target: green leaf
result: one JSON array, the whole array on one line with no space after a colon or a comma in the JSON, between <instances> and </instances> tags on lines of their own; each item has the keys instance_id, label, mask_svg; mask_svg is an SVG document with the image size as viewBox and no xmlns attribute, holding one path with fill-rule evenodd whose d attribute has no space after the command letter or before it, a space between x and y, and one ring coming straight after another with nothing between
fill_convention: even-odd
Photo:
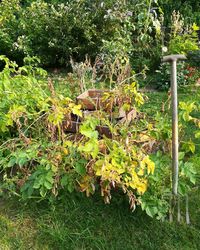
<instances>
[{"instance_id":1,"label":"green leaf","mask_svg":"<svg viewBox=\"0 0 200 250\"><path fill-rule=\"evenodd\" d=\"M84 126L80 126L80 132L83 136L84 135L89 138L98 138L98 132L93 130L90 128Z\"/></svg>"},{"instance_id":2,"label":"green leaf","mask_svg":"<svg viewBox=\"0 0 200 250\"><path fill-rule=\"evenodd\" d=\"M197 183L196 182L196 177L193 175L191 175L190 178L190 182L193 184Z\"/></svg>"},{"instance_id":3,"label":"green leaf","mask_svg":"<svg viewBox=\"0 0 200 250\"><path fill-rule=\"evenodd\" d=\"M44 183L44 187L48 189L48 190L52 189L52 183L48 181L45 181Z\"/></svg>"},{"instance_id":4,"label":"green leaf","mask_svg":"<svg viewBox=\"0 0 200 250\"><path fill-rule=\"evenodd\" d=\"M190 120L190 116L188 112L183 112L183 120L185 121L189 121Z\"/></svg>"},{"instance_id":5,"label":"green leaf","mask_svg":"<svg viewBox=\"0 0 200 250\"><path fill-rule=\"evenodd\" d=\"M82 176L86 174L86 171L85 164L82 164L78 162L75 164L75 170L78 174L82 175Z\"/></svg>"},{"instance_id":6,"label":"green leaf","mask_svg":"<svg viewBox=\"0 0 200 250\"><path fill-rule=\"evenodd\" d=\"M33 190L32 182L28 181L30 182L27 182L22 186L20 190L22 194L22 197L25 199L29 198L33 193L34 189Z\"/></svg>"},{"instance_id":7,"label":"green leaf","mask_svg":"<svg viewBox=\"0 0 200 250\"><path fill-rule=\"evenodd\" d=\"M67 187L68 190L71 194L73 192L75 187L74 188L74 183L72 182L71 181Z\"/></svg>"},{"instance_id":8,"label":"green leaf","mask_svg":"<svg viewBox=\"0 0 200 250\"><path fill-rule=\"evenodd\" d=\"M93 138L91 139L83 145L79 146L79 148L78 148L81 152L85 152L89 154L94 158L96 158L97 154L98 156L99 151L98 140Z\"/></svg>"},{"instance_id":9,"label":"green leaf","mask_svg":"<svg viewBox=\"0 0 200 250\"><path fill-rule=\"evenodd\" d=\"M30 182L26 182L20 189L21 192L25 192L28 188L30 184L28 183Z\"/></svg>"},{"instance_id":10,"label":"green leaf","mask_svg":"<svg viewBox=\"0 0 200 250\"><path fill-rule=\"evenodd\" d=\"M40 190L40 195L43 197L45 197L47 193L47 189L46 191L45 187L42 186Z\"/></svg>"},{"instance_id":11,"label":"green leaf","mask_svg":"<svg viewBox=\"0 0 200 250\"><path fill-rule=\"evenodd\" d=\"M62 177L61 181L61 185L64 187L67 187L67 190L71 193L73 192L75 187L74 188L74 183L71 175L66 174Z\"/></svg>"},{"instance_id":12,"label":"green leaf","mask_svg":"<svg viewBox=\"0 0 200 250\"><path fill-rule=\"evenodd\" d=\"M28 158L26 157L22 157L24 158L20 158L18 161L19 166L21 167L25 165L28 161Z\"/></svg>"},{"instance_id":13,"label":"green leaf","mask_svg":"<svg viewBox=\"0 0 200 250\"><path fill-rule=\"evenodd\" d=\"M30 185L29 184L27 194L29 198L31 195L32 195L34 190L32 185Z\"/></svg>"},{"instance_id":14,"label":"green leaf","mask_svg":"<svg viewBox=\"0 0 200 250\"><path fill-rule=\"evenodd\" d=\"M39 189L41 185L40 180L38 179L36 179L33 186L34 189Z\"/></svg>"},{"instance_id":15,"label":"green leaf","mask_svg":"<svg viewBox=\"0 0 200 250\"><path fill-rule=\"evenodd\" d=\"M147 206L145 201L142 201L141 206L142 210L145 210L146 206Z\"/></svg>"},{"instance_id":16,"label":"green leaf","mask_svg":"<svg viewBox=\"0 0 200 250\"><path fill-rule=\"evenodd\" d=\"M154 216L155 215L156 215L158 211L157 207L149 206L147 206L145 210L147 214L148 215L153 218Z\"/></svg>"},{"instance_id":17,"label":"green leaf","mask_svg":"<svg viewBox=\"0 0 200 250\"><path fill-rule=\"evenodd\" d=\"M16 163L16 157L14 156L12 157L11 157L10 161L8 163L8 167L13 167Z\"/></svg>"},{"instance_id":18,"label":"green leaf","mask_svg":"<svg viewBox=\"0 0 200 250\"><path fill-rule=\"evenodd\" d=\"M83 150L85 152L92 152L93 150L93 142L89 141L90 142L85 143Z\"/></svg>"},{"instance_id":19,"label":"green leaf","mask_svg":"<svg viewBox=\"0 0 200 250\"><path fill-rule=\"evenodd\" d=\"M185 183L179 182L178 191L179 194L183 196L186 195L187 191L188 191L188 187Z\"/></svg>"},{"instance_id":20,"label":"green leaf","mask_svg":"<svg viewBox=\"0 0 200 250\"><path fill-rule=\"evenodd\" d=\"M81 109L81 105L74 105L74 107L72 109L72 113L78 116L82 117L82 111L79 109Z\"/></svg>"},{"instance_id":21,"label":"green leaf","mask_svg":"<svg viewBox=\"0 0 200 250\"><path fill-rule=\"evenodd\" d=\"M195 144L192 142L190 142L189 147L190 150L194 155L195 151Z\"/></svg>"},{"instance_id":22,"label":"green leaf","mask_svg":"<svg viewBox=\"0 0 200 250\"><path fill-rule=\"evenodd\" d=\"M185 155L185 152L179 152L179 156L178 154L179 158L179 160L183 160Z\"/></svg>"},{"instance_id":23,"label":"green leaf","mask_svg":"<svg viewBox=\"0 0 200 250\"><path fill-rule=\"evenodd\" d=\"M200 131L199 131L195 133L195 138L200 138Z\"/></svg>"},{"instance_id":24,"label":"green leaf","mask_svg":"<svg viewBox=\"0 0 200 250\"><path fill-rule=\"evenodd\" d=\"M191 140L188 142L184 142L183 145L183 150L185 150L185 152L190 152L194 154L195 152L195 148L196 150L195 145Z\"/></svg>"},{"instance_id":25,"label":"green leaf","mask_svg":"<svg viewBox=\"0 0 200 250\"><path fill-rule=\"evenodd\" d=\"M45 179L49 182L52 183L54 182L53 176L53 172L51 171L49 171L46 175Z\"/></svg>"},{"instance_id":26,"label":"green leaf","mask_svg":"<svg viewBox=\"0 0 200 250\"><path fill-rule=\"evenodd\" d=\"M88 116L86 120L84 121L80 127L80 133L84 135L89 138L93 138L97 139L98 137L98 132L96 131L96 127L99 123L99 119L98 121L96 118Z\"/></svg>"},{"instance_id":27,"label":"green leaf","mask_svg":"<svg viewBox=\"0 0 200 250\"><path fill-rule=\"evenodd\" d=\"M69 177L66 175L64 175L61 179L61 185L63 186L67 186L69 182Z\"/></svg>"}]
</instances>

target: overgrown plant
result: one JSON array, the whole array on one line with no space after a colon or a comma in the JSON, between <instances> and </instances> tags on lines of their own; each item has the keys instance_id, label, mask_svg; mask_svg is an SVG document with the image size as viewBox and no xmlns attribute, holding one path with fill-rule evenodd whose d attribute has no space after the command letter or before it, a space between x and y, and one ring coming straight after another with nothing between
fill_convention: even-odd
<instances>
[{"instance_id":1,"label":"overgrown plant","mask_svg":"<svg viewBox=\"0 0 200 250\"><path fill-rule=\"evenodd\" d=\"M170 119L168 111L169 108L166 102L162 109L162 113L157 113L156 122L151 132L155 138L159 138L162 143L162 147L158 148L156 153L151 156L156 166L154 175L150 176L149 181L149 190L141 197L142 201L142 209L144 210L152 217L156 215L159 219L164 219L169 211L169 215L177 217L178 221L182 221L183 210L180 209L180 202L182 207L185 202L188 210L188 206L187 196L195 190L196 184L198 177L198 165L194 163L193 157L197 145L195 139L199 138L199 119L191 114L199 109L198 105L193 102L180 102L179 106L180 110L179 121L179 139L180 143L179 148L179 175L178 198L178 204L176 204L176 210L171 210L171 144L171 127L169 121ZM193 128L194 133L188 138L187 129L192 123L197 126ZM187 216L189 214L187 210Z\"/></svg>"},{"instance_id":2,"label":"overgrown plant","mask_svg":"<svg viewBox=\"0 0 200 250\"><path fill-rule=\"evenodd\" d=\"M57 93L52 81L46 79L46 72L35 66L38 58L27 58L25 66L19 67L5 57L1 56L5 63L5 68L0 74L1 83L0 88L0 94L1 98L0 111L1 120L0 125L0 147L1 193L7 192L26 199L34 198L40 200L57 196L67 191L71 192L76 191L85 192L87 196L99 192L107 204L112 200L112 192L121 192L127 195L132 210L136 209L136 205L141 205L148 215L162 218L166 216L169 206L166 197L170 190L171 186L169 161L171 144L171 132L168 115L158 114L151 118L140 111L140 107L147 98L137 90L137 82L128 83L124 82L102 95L102 100L105 105L104 109L96 110L89 115L85 116L85 112L81 111L81 106L73 102L70 98ZM180 185L190 187L190 182L195 183L195 175L188 158L188 153L193 152L194 146L190 142L189 151L183 143L182 148L182 156ZM183 117L186 121L195 106L194 104L188 105L180 104L183 111ZM67 133L66 129L76 120L81 121L76 134ZM110 130L111 138L105 136L96 130L98 126L103 126ZM180 186L179 194L185 194ZM123 120L118 116L123 112ZM182 121L181 125L182 131L185 125ZM198 125L198 119L192 120Z\"/></svg>"},{"instance_id":3,"label":"overgrown plant","mask_svg":"<svg viewBox=\"0 0 200 250\"><path fill-rule=\"evenodd\" d=\"M119 125L105 117L101 110L95 115L87 117L80 127L80 133L73 135L65 133L65 128L69 126L74 116L82 117L81 106L76 104L69 98L57 94L51 81L45 81L46 72L41 69L31 66L37 59L26 58L29 64L19 68L15 63L9 61L5 56L0 57L5 61L5 67L0 76L2 78L0 92L2 99L0 108L1 120L1 144L0 149L1 159L0 163L2 183L1 190L7 190L24 198L39 198L43 199L52 195L58 195L60 190L66 189L70 192L74 190L86 191L87 196L100 187L102 196L107 203L111 198L111 189L121 189L128 195L132 210L138 202L138 196L142 195L147 189L148 176L154 172L154 164L145 150L141 150L134 141L134 139L140 140L141 134L128 132L128 125ZM137 83L129 85L125 83L103 98L108 103L118 104L117 108L127 113L134 108L136 115L136 110L144 101L142 95L137 92ZM100 139L96 127L101 122L109 127L113 135L113 139L105 138ZM138 126L138 117L134 122L134 128ZM140 118L139 123L146 123ZM133 141L129 143L129 138ZM114 110L109 112L118 112Z\"/></svg>"}]
</instances>

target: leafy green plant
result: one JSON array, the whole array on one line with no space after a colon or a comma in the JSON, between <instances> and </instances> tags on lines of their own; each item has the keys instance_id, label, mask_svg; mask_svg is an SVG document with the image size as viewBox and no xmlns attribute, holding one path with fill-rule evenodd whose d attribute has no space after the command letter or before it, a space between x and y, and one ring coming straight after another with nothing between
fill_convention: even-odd
<instances>
[{"instance_id":1,"label":"leafy green plant","mask_svg":"<svg viewBox=\"0 0 200 250\"><path fill-rule=\"evenodd\" d=\"M22 67L18 67L15 63L11 62L5 57L1 55L1 59L5 61L5 67L0 76L2 78L0 92L2 99L0 108L1 116L1 124L0 131L2 143L0 147L1 156L0 167L2 171L2 181L1 190L6 189L15 194L22 195L23 199L33 198L44 199L52 195L58 195L61 190L66 189L69 191L78 190L84 192L88 195L93 193L96 189L100 188L105 202L110 202L112 189L120 189L128 195L130 203L132 209L134 209L138 199L136 196L142 195L147 189L148 176L153 173L155 167L148 155L133 143L128 144L128 124L124 125L123 133L119 134L122 127L111 121L103 115L103 111L97 112L93 117L89 116L83 121L77 138L72 136L65 133L65 125L69 126L72 119L72 115L82 117L81 106L76 104L69 98L57 94L51 81L45 81L46 72L34 66L37 62L37 58L26 58L26 65ZM104 97L107 101L119 104L118 109L123 108L127 114L132 108L137 109L144 101L142 94L137 92L137 85L134 81L131 85L125 83L118 88L114 89L114 93ZM100 124L109 126L114 136L112 139L106 138L99 138L99 134L96 130L96 126ZM138 127L136 120L133 125ZM135 133L133 138L139 136Z\"/></svg>"},{"instance_id":2,"label":"leafy green plant","mask_svg":"<svg viewBox=\"0 0 200 250\"><path fill-rule=\"evenodd\" d=\"M170 119L168 111L164 109L165 113L157 113L156 120L151 130L151 135L158 139L155 145L157 148L155 153L150 156L156 165L154 175L149 177L149 184L148 191L141 197L142 203L141 208L146 211L146 213L152 217L156 216L158 218L165 218L169 209L173 214L175 213L174 209L171 209L171 173L171 127L169 123ZM193 116L194 112L200 108L193 102L180 102L179 107L180 107L179 124L180 149L179 156L179 184L178 191L180 200L182 199L194 190L198 177L198 164L195 164L193 159L197 144L194 137L198 138L199 119ZM193 134L192 132L188 138L188 128L192 123L197 125L193 129ZM161 144L158 144L160 140Z\"/></svg>"},{"instance_id":3,"label":"leafy green plant","mask_svg":"<svg viewBox=\"0 0 200 250\"><path fill-rule=\"evenodd\" d=\"M200 55L200 50L196 50L194 51L189 51L187 55L187 57L191 66L194 67L199 67Z\"/></svg>"},{"instance_id":4,"label":"leafy green plant","mask_svg":"<svg viewBox=\"0 0 200 250\"><path fill-rule=\"evenodd\" d=\"M107 58L113 63L116 56L122 64L124 59L129 61L135 70L140 71L144 68L140 61L141 57L146 61L147 66L152 67L152 63L148 60L149 56L154 57L156 62L160 51L160 43L161 21L158 17L156 9L152 12L152 7L157 6L157 1L143 1L142 4L136 0L134 3L130 0L125 2L109 0L103 2L95 1L45 1L14 1L11 6L10 1L4 0L0 5L0 11L3 18L1 23L2 31L0 35L1 41L1 48L3 53L21 63L24 56L36 56L40 58L43 65L48 66L66 66L70 67L70 56L79 62L84 60L86 54L94 60L97 55L101 54L103 60ZM159 46L153 49L151 44L155 43Z\"/></svg>"},{"instance_id":5,"label":"leafy green plant","mask_svg":"<svg viewBox=\"0 0 200 250\"><path fill-rule=\"evenodd\" d=\"M157 71L156 69L155 76L153 79L153 85L158 89L162 90L166 90L170 88L171 71L170 64L166 63L162 64ZM186 63L182 62L179 62L177 65L177 82L179 87L183 86L190 85L190 83L194 84L195 82L196 81L191 82L193 81L188 77L189 73L189 70Z\"/></svg>"},{"instance_id":6,"label":"leafy green plant","mask_svg":"<svg viewBox=\"0 0 200 250\"><path fill-rule=\"evenodd\" d=\"M19 67L4 56L0 56L5 63L5 68L0 74L0 95L2 99L0 106L0 114L1 118L0 127L0 147L1 193L7 192L26 199L34 198L39 200L46 199L60 195L64 192L84 192L88 196L100 191L101 195L106 203L110 202L114 192L122 192L128 197L131 209L134 210L138 204L151 216L156 216L160 219L166 216L169 206L168 194L171 186L170 171L169 165L171 144L171 131L168 113L164 114L157 113L155 117L150 117L140 111L140 107L144 104L146 97L141 93L137 91L138 85L136 81L131 83L123 82L110 91L104 94L102 98L109 106L107 110L103 109L97 110L86 116L79 105L73 102L70 98L57 93L52 81L46 80L46 72L36 66L38 62L38 58L26 58L26 66ZM180 103L181 110L180 124L182 157L180 163L181 172L180 181L180 194L183 195L190 190L191 184L195 184L196 173L188 158L195 149L192 143L186 148L184 141L184 128L189 121L198 125L199 120L190 114L198 107L193 103L189 104ZM77 120L81 121L75 134L66 133L66 129L70 126L72 122ZM111 139L97 131L97 126L103 126L110 130ZM119 121L119 112L125 113L123 120ZM185 191L182 189L185 184Z\"/></svg>"},{"instance_id":7,"label":"leafy green plant","mask_svg":"<svg viewBox=\"0 0 200 250\"><path fill-rule=\"evenodd\" d=\"M11 2L6 0L2 0L0 4L0 13L1 17L0 22L0 54L5 54L12 59L14 58L18 58L21 60L17 60L21 63L22 63L23 51L22 53L16 50L15 49L15 43L20 32L18 28L19 27L19 23L20 21L18 17L21 15L21 10L20 1L18 0L14 0Z\"/></svg>"},{"instance_id":8,"label":"leafy green plant","mask_svg":"<svg viewBox=\"0 0 200 250\"><path fill-rule=\"evenodd\" d=\"M197 35L193 33L194 34L188 34L178 35L171 39L169 43L169 53L174 54L185 54L189 52L190 51L194 51L200 49L198 48L197 39Z\"/></svg>"}]
</instances>

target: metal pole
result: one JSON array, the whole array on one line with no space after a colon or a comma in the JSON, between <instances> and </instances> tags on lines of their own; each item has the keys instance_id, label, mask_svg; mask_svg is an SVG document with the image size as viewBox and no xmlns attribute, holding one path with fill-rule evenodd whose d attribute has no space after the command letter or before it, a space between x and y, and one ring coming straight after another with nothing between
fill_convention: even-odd
<instances>
[{"instance_id":1,"label":"metal pole","mask_svg":"<svg viewBox=\"0 0 200 250\"><path fill-rule=\"evenodd\" d=\"M177 62L178 61L174 60L171 65L171 87L172 107L172 173L172 191L174 195L177 195L178 191L178 109L177 90L177 70L176 65L177 67Z\"/></svg>"},{"instance_id":2,"label":"metal pole","mask_svg":"<svg viewBox=\"0 0 200 250\"><path fill-rule=\"evenodd\" d=\"M171 64L171 86L172 106L172 194L176 196L178 193L178 169L179 171L178 164L178 144L179 146L178 139L178 105L177 86L177 60L184 60L187 58L183 55L168 55L170 56L165 56L162 61L165 62L170 62Z\"/></svg>"}]
</instances>

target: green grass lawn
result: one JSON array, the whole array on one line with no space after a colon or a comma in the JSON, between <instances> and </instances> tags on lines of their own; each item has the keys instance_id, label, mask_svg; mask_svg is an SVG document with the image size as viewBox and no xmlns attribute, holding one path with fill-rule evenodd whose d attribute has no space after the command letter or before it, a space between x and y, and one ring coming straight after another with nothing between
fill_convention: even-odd
<instances>
[{"instance_id":1,"label":"green grass lawn","mask_svg":"<svg viewBox=\"0 0 200 250\"><path fill-rule=\"evenodd\" d=\"M111 205L105 205L99 195L87 199L84 194L67 194L51 205L46 202L31 202L27 204L21 203L13 199L0 200L0 250L4 250L11 249L15 250L19 249L25 250L32 249L37 250L50 249L54 250L93 249L123 250L136 249L171 250L175 249L182 250L186 249L191 250L200 249L200 192L196 191L190 195L190 204L189 204L191 220L191 225L187 226L183 221L181 224L165 222L160 222L150 218L139 209L133 213L129 210L129 206L126 199L114 193ZM149 93L149 100L144 109L147 110L150 114L161 108L161 102L167 99L167 94L163 92ZM180 100L193 100L199 102L200 98L199 91L194 92L188 91L181 91L179 96ZM184 204L182 204L182 217L184 221ZM200 154L198 146L196 154ZM188 131L193 130L189 126Z\"/></svg>"},{"instance_id":2,"label":"green grass lawn","mask_svg":"<svg viewBox=\"0 0 200 250\"><path fill-rule=\"evenodd\" d=\"M192 225L188 226L184 224L179 225L175 223L171 224L168 222L161 222L151 219L139 210L133 213L129 210L127 202L116 196L111 205L104 205L100 198L86 198L81 195L72 195L64 197L62 201L58 201L54 207L48 205L44 203L36 204L33 203L26 206L15 201L2 201L0 212L0 249L82 249L162 249L199 249L200 237L200 223L198 217L200 213L198 209L198 203L192 202L190 205L192 213ZM199 200L197 195L194 199Z\"/></svg>"}]
</instances>

